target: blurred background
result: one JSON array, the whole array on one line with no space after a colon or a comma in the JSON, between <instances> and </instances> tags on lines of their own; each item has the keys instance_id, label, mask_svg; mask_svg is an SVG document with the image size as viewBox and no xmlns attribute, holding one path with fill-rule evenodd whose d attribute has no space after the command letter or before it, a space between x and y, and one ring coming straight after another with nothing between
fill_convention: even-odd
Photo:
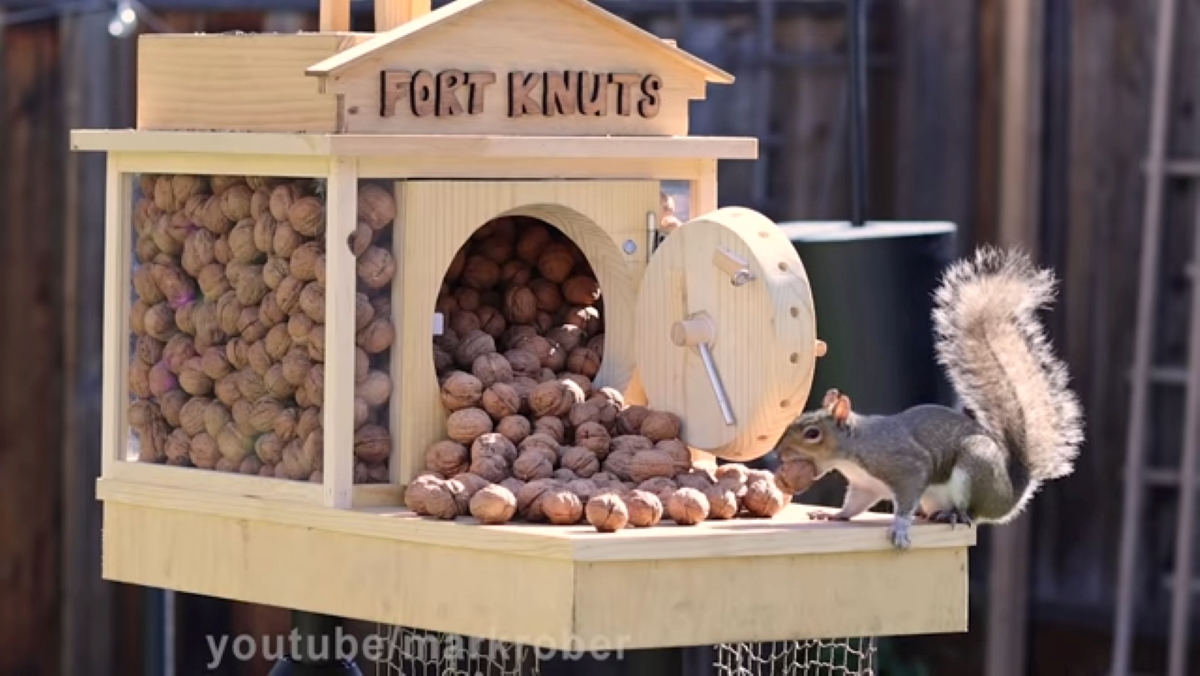
<instances>
[{"instance_id":1,"label":"blurred background","mask_svg":"<svg viewBox=\"0 0 1200 676\"><path fill-rule=\"evenodd\" d=\"M596 3L738 76L735 86L710 88L707 100L693 105L692 133L759 137L760 160L721 164L719 202L756 208L780 223L850 220L955 223L954 256L984 241L1023 245L1063 278L1061 297L1047 321L1086 407L1088 442L1072 477L1045 488L1028 514L1010 528L982 530L971 560L971 630L968 634L880 639L880 673L885 675L1105 675L1117 651L1131 674L1166 674L1169 644L1186 646L1197 629L1191 619L1193 515L1196 479L1180 467L1196 468L1200 359L1188 357L1192 299L1198 206L1192 179L1200 175L1197 95L1200 91L1200 0L875 0L865 4L864 88L854 97L845 0L605 0ZM130 128L135 122L137 34L151 32L316 31L318 0L0 0L0 675L164 675L164 664L191 665L174 673L204 673L206 633L286 634L288 611L107 583L99 579L100 506L93 494L99 463L104 157L69 153L69 128ZM855 324L885 310L868 304L817 308L824 322ZM816 290L855 279L860 269L821 267ZM927 361L908 383L880 383L915 393L936 373ZM371 1L355 2L354 30L373 30ZM853 147L852 102L864 101L863 144ZM254 662L222 666L218 674L265 674L270 665ZM889 341L885 334L859 337L859 341Z\"/></svg>"}]
</instances>

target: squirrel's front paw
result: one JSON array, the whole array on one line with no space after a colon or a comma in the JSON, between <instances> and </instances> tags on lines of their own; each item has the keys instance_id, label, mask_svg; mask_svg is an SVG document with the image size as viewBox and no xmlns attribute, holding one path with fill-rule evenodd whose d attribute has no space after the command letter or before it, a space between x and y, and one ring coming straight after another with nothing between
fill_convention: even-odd
<instances>
[{"instance_id":1,"label":"squirrel's front paw","mask_svg":"<svg viewBox=\"0 0 1200 676\"><path fill-rule=\"evenodd\" d=\"M898 521L891 524L888 529L888 537L893 546L897 549L902 550L908 550L911 544L909 533L909 525L907 521Z\"/></svg>"},{"instance_id":2,"label":"squirrel's front paw","mask_svg":"<svg viewBox=\"0 0 1200 676\"><path fill-rule=\"evenodd\" d=\"M841 514L836 512L811 511L807 513L810 520L839 521L849 521L850 518Z\"/></svg>"}]
</instances>

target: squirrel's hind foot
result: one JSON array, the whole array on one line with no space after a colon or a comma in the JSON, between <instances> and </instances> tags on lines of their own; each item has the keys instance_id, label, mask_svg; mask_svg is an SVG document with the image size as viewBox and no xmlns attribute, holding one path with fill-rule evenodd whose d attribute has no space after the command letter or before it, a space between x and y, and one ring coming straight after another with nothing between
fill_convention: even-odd
<instances>
[{"instance_id":1,"label":"squirrel's hind foot","mask_svg":"<svg viewBox=\"0 0 1200 676\"><path fill-rule=\"evenodd\" d=\"M966 511L960 508L954 507L949 509L935 511L926 517L929 522L948 524L953 526L961 524L971 528L973 521Z\"/></svg>"}]
</instances>

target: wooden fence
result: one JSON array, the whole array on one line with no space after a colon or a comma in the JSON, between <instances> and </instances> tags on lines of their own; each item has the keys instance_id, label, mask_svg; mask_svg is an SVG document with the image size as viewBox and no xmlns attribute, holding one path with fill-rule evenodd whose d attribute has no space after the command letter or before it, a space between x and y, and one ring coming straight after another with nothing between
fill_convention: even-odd
<instances>
[{"instance_id":1,"label":"wooden fence","mask_svg":"<svg viewBox=\"0 0 1200 676\"><path fill-rule=\"evenodd\" d=\"M133 43L108 38L106 13L47 19L0 28L0 422L0 674L161 674L145 650L159 623L144 590L99 580L99 507L93 498L98 467L103 158L68 154L66 132L71 127L131 127L134 95ZM1039 674L1097 674L1104 665L1115 557L1136 268L1154 2L1044 0L1034 62L1043 79L1033 124L1010 133L1029 133L1041 191L1028 212L1045 260L1059 267L1065 278L1063 298L1051 320L1087 407L1090 441L1074 477L1042 492L1034 510L1030 585L1034 621L1045 625L1028 644ZM872 218L953 220L964 228L963 247L1001 236L1002 160L1003 101L1018 95L1004 68L1004 1L948 3L943 0L883 0L873 3L871 112ZM724 169L721 203L758 204L767 193L767 214L781 221L847 217L843 110L844 62L825 54L843 49L842 13L834 11L791 14L777 21L773 36L772 143L757 179L752 162ZM282 634L289 626L285 610L177 596L176 664L203 665L208 659L204 633ZM758 36L749 10L703 21L703 30L688 38L688 48L731 70L750 86ZM268 24L316 29L315 13L284 17L252 12L158 12L163 23L176 31L261 30ZM903 653L936 667L933 673L983 673L982 628L966 636L909 640ZM731 92L713 95L697 114L699 133L747 134L754 98ZM983 599L989 536L972 559L975 598ZM263 674L269 667L262 661L210 673L195 665L176 673ZM663 37L677 37L678 18L666 14L643 19ZM1175 109L1179 116L1194 115L1194 75ZM1064 641L1072 641L1073 666L1054 663ZM1184 17L1195 21L1200 0L1188 0ZM1098 619L1095 636L1079 633L1090 617ZM1177 139L1181 153L1196 139Z\"/></svg>"}]
</instances>

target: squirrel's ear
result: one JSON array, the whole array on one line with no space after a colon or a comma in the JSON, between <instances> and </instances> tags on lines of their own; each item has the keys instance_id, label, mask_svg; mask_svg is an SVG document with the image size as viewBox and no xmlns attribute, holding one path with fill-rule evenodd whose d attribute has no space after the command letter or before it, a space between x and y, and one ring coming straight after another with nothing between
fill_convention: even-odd
<instances>
[{"instance_id":1,"label":"squirrel's ear","mask_svg":"<svg viewBox=\"0 0 1200 676\"><path fill-rule=\"evenodd\" d=\"M844 425L847 421L851 412L851 400L846 395L838 395L836 401L831 408L831 413L833 418L838 425Z\"/></svg>"},{"instance_id":2,"label":"squirrel's ear","mask_svg":"<svg viewBox=\"0 0 1200 676\"><path fill-rule=\"evenodd\" d=\"M823 399L822 407L832 413L840 397L840 393L838 389L834 388L830 388L826 392Z\"/></svg>"}]
</instances>

